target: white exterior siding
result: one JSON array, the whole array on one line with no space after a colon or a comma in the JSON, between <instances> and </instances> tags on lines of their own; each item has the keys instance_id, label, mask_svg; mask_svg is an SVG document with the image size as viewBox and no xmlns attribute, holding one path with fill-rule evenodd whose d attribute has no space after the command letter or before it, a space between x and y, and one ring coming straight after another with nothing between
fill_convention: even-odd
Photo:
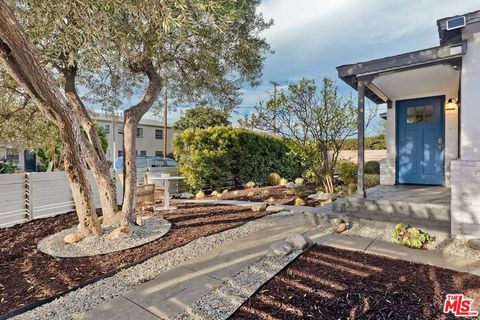
<instances>
[{"instance_id":1,"label":"white exterior siding","mask_svg":"<svg viewBox=\"0 0 480 320\"><path fill-rule=\"evenodd\" d=\"M461 127L461 142L460 152L461 160L452 162L451 231L452 235L468 238L480 238L480 121L480 31L475 33L465 30L464 37L468 42L467 47L467 53L463 56L462 63L462 73L461 77L462 81L461 100Z\"/></svg>"},{"instance_id":2,"label":"white exterior siding","mask_svg":"<svg viewBox=\"0 0 480 320\"><path fill-rule=\"evenodd\" d=\"M158 151L162 155L163 145L163 135L161 139L156 139L156 130L163 130L163 122L152 120L145 119L147 120L141 120L139 126L137 127L143 129L143 136L136 139L136 149L139 155L143 151L145 151L147 156L155 156ZM118 122L113 124L111 120L106 118L96 117L95 121L104 128L108 125L110 130L108 137L109 145L106 153L107 159L113 161L118 157L118 151L123 151L123 134L119 133L119 129L123 133L123 122ZM174 130L170 125L167 131L167 154L173 153L173 140ZM115 148L114 145L114 140L115 142Z\"/></svg>"},{"instance_id":3,"label":"white exterior siding","mask_svg":"<svg viewBox=\"0 0 480 320\"><path fill-rule=\"evenodd\" d=\"M467 51L462 60L462 80L461 103L461 156L462 160L480 160L480 101L480 33L476 33L472 35L468 41Z\"/></svg>"}]
</instances>

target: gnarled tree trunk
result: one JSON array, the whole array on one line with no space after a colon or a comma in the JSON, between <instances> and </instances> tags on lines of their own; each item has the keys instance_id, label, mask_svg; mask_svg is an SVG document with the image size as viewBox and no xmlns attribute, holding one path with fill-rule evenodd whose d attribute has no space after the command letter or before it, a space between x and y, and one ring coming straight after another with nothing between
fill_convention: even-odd
<instances>
[{"instance_id":1,"label":"gnarled tree trunk","mask_svg":"<svg viewBox=\"0 0 480 320\"><path fill-rule=\"evenodd\" d=\"M23 31L13 13L4 2L0 0L0 59L8 72L26 91L35 101L42 112L59 127L61 138L65 145L65 152L64 163L74 200L79 221L78 232L81 236L100 235L101 229L96 213L92 191L88 179L85 160L82 156L80 144L82 134L79 125L74 113L70 108L65 98L60 91L51 75L41 66L34 47L27 40Z\"/></svg>"},{"instance_id":2,"label":"gnarled tree trunk","mask_svg":"<svg viewBox=\"0 0 480 320\"><path fill-rule=\"evenodd\" d=\"M136 168L136 135L138 124L142 117L150 108L158 97L161 87L161 80L159 75L150 61L142 61L131 68L136 72L142 72L146 74L149 80L149 85L143 99L137 104L131 107L124 112L124 191L121 224L127 224L135 222L136 181L137 179Z\"/></svg>"},{"instance_id":3,"label":"gnarled tree trunk","mask_svg":"<svg viewBox=\"0 0 480 320\"><path fill-rule=\"evenodd\" d=\"M65 91L67 99L74 108L77 115L80 120L81 125L86 134L86 138L82 140L82 148L88 165L91 169L96 181L97 189L99 193L103 216L103 225L116 225L120 224L120 217L117 207L117 199L115 185L110 173L110 168L105 156L97 130L92 121L91 118L76 89L75 83L77 72L76 66L71 66L64 70L65 86Z\"/></svg>"}]
</instances>

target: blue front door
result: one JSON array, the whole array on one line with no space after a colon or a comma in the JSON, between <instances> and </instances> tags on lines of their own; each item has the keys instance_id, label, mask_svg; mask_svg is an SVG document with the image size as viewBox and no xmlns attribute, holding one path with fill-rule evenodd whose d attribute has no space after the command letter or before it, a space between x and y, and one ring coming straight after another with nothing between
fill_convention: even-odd
<instances>
[{"instance_id":1,"label":"blue front door","mask_svg":"<svg viewBox=\"0 0 480 320\"><path fill-rule=\"evenodd\" d=\"M397 111L397 147L397 173L398 183L403 184L412 184L443 185L444 181L444 113L443 109L444 101L444 97L434 97L430 98L425 98L397 101L396 105Z\"/></svg>"}]
</instances>

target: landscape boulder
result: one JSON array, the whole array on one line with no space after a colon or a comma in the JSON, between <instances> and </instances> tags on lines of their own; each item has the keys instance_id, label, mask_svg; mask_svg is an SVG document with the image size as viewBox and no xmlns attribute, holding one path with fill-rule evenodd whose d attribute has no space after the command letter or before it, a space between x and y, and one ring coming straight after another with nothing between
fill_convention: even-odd
<instances>
[{"instance_id":1,"label":"landscape boulder","mask_svg":"<svg viewBox=\"0 0 480 320\"><path fill-rule=\"evenodd\" d=\"M110 240L114 241L123 239L128 238L130 237L131 231L129 227L127 226L122 226L120 227L119 227L110 232L106 237L109 241Z\"/></svg>"},{"instance_id":2,"label":"landscape boulder","mask_svg":"<svg viewBox=\"0 0 480 320\"><path fill-rule=\"evenodd\" d=\"M332 231L335 233L341 233L348 229L347 223L341 223L339 224L338 224L333 227L332 226Z\"/></svg>"},{"instance_id":3,"label":"landscape boulder","mask_svg":"<svg viewBox=\"0 0 480 320\"><path fill-rule=\"evenodd\" d=\"M287 188L291 188L295 187L295 183L293 182L288 182L286 185Z\"/></svg>"},{"instance_id":4,"label":"landscape boulder","mask_svg":"<svg viewBox=\"0 0 480 320\"><path fill-rule=\"evenodd\" d=\"M279 212L284 211L284 207L283 206L275 205L269 205L266 209L266 211L271 213L275 213Z\"/></svg>"},{"instance_id":5,"label":"landscape boulder","mask_svg":"<svg viewBox=\"0 0 480 320\"><path fill-rule=\"evenodd\" d=\"M76 233L72 233L67 235L66 235L63 240L65 244L70 244L78 242L82 240L82 237Z\"/></svg>"},{"instance_id":6,"label":"landscape boulder","mask_svg":"<svg viewBox=\"0 0 480 320\"><path fill-rule=\"evenodd\" d=\"M480 239L472 239L467 242L467 243L469 247L475 250L480 250Z\"/></svg>"},{"instance_id":7,"label":"landscape boulder","mask_svg":"<svg viewBox=\"0 0 480 320\"><path fill-rule=\"evenodd\" d=\"M277 256L285 256L289 254L294 249L292 244L290 242L284 241L280 241L271 244L269 249L269 253L270 253Z\"/></svg>"},{"instance_id":8,"label":"landscape boulder","mask_svg":"<svg viewBox=\"0 0 480 320\"><path fill-rule=\"evenodd\" d=\"M195 198L196 199L201 199L205 198L205 193L202 191L200 191L196 193Z\"/></svg>"},{"instance_id":9,"label":"landscape boulder","mask_svg":"<svg viewBox=\"0 0 480 320\"><path fill-rule=\"evenodd\" d=\"M305 236L298 234L291 234L287 237L286 241L292 244L293 248L296 249L302 250L309 247L313 245L313 241L309 238Z\"/></svg>"},{"instance_id":10,"label":"landscape boulder","mask_svg":"<svg viewBox=\"0 0 480 320\"><path fill-rule=\"evenodd\" d=\"M195 195L191 193L185 192L186 193L181 193L180 195L180 199L192 199L196 196Z\"/></svg>"},{"instance_id":11,"label":"landscape boulder","mask_svg":"<svg viewBox=\"0 0 480 320\"><path fill-rule=\"evenodd\" d=\"M251 207L252 211L257 212L261 212L266 210L267 206L267 205L263 203L260 203L256 204L252 204Z\"/></svg>"},{"instance_id":12,"label":"landscape boulder","mask_svg":"<svg viewBox=\"0 0 480 320\"><path fill-rule=\"evenodd\" d=\"M145 224L145 217L137 216L136 219L136 225L140 226L144 226Z\"/></svg>"},{"instance_id":13,"label":"landscape boulder","mask_svg":"<svg viewBox=\"0 0 480 320\"><path fill-rule=\"evenodd\" d=\"M332 193L327 193L319 191L319 192L316 193L308 196L308 198L320 201L336 200L336 195Z\"/></svg>"}]
</instances>

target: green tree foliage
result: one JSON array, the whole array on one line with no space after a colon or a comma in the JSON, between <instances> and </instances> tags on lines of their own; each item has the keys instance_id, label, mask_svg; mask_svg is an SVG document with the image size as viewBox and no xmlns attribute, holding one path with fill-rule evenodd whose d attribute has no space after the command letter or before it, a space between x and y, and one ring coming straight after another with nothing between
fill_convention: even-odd
<instances>
[{"instance_id":1,"label":"green tree foliage","mask_svg":"<svg viewBox=\"0 0 480 320\"><path fill-rule=\"evenodd\" d=\"M365 140L365 146L366 150L385 150L386 148L386 140L385 135L377 135L375 136L366 137ZM343 150L357 150L358 145L358 141L355 137L355 139L346 139L343 144L342 149Z\"/></svg>"},{"instance_id":2,"label":"green tree foliage","mask_svg":"<svg viewBox=\"0 0 480 320\"><path fill-rule=\"evenodd\" d=\"M64 170L63 161L63 157L64 147L57 129L55 132L57 134L53 138L48 145L44 144L36 150L36 153L40 161L40 165L37 170L42 172L56 170ZM105 153L108 148L108 138L105 129L96 123L94 124L101 142L102 148Z\"/></svg>"},{"instance_id":3,"label":"green tree foliage","mask_svg":"<svg viewBox=\"0 0 480 320\"><path fill-rule=\"evenodd\" d=\"M181 116L181 118L174 123L174 129L181 131L185 130L189 128L198 128L202 129L210 127L221 126L230 126L231 122L228 120L229 116L229 112L212 107L203 106L199 106L188 110Z\"/></svg>"},{"instance_id":4,"label":"green tree foliage","mask_svg":"<svg viewBox=\"0 0 480 320\"><path fill-rule=\"evenodd\" d=\"M295 142L294 150L297 155L301 157L307 169L307 176L314 181L321 182L326 192L333 192L333 176L339 153L346 139L356 134L357 130L356 122L357 114L352 98L345 98L340 95L336 86L332 80L324 78L319 88L313 80L302 79L297 83L290 84L286 92L281 92L277 100L272 99L266 103L260 103L257 107L256 114L248 122L255 122L257 127L269 130Z\"/></svg>"},{"instance_id":5,"label":"green tree foliage","mask_svg":"<svg viewBox=\"0 0 480 320\"><path fill-rule=\"evenodd\" d=\"M186 181L192 190L211 190L220 189L230 186L240 187L250 181L264 185L270 172L276 172L285 177L292 178L299 176L303 170L297 158L291 155L288 142L280 138L243 129L228 127L211 127L204 129L188 129L175 136L174 141L175 156L179 162L182 174L186 177Z\"/></svg>"},{"instance_id":6,"label":"green tree foliage","mask_svg":"<svg viewBox=\"0 0 480 320\"><path fill-rule=\"evenodd\" d=\"M357 172L358 166L354 163L348 160L344 160L342 159L337 162L337 169L339 177L344 183L344 184L348 185L357 182Z\"/></svg>"}]
</instances>

